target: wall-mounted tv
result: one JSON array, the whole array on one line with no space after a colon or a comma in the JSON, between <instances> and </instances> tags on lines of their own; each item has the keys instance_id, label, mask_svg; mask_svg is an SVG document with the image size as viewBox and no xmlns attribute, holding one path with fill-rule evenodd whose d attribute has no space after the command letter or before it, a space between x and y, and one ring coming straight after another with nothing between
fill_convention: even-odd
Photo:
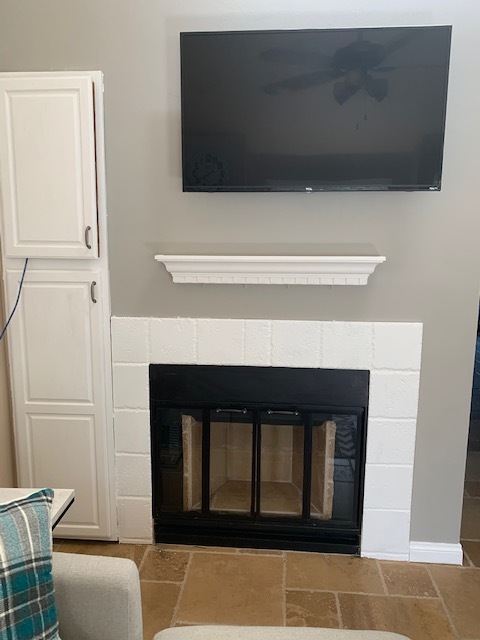
<instances>
[{"instance_id":1,"label":"wall-mounted tv","mask_svg":"<svg viewBox=\"0 0 480 640\"><path fill-rule=\"evenodd\" d=\"M269 191L440 190L441 179L451 32L451 26L427 26L314 30L181 33L182 138L183 146L183 191Z\"/></svg>"}]
</instances>

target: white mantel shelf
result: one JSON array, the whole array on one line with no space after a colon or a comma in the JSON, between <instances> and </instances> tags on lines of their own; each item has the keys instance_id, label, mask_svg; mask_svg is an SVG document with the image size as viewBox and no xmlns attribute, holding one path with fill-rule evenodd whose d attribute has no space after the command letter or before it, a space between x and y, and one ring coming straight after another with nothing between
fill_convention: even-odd
<instances>
[{"instance_id":1,"label":"white mantel shelf","mask_svg":"<svg viewBox=\"0 0 480 640\"><path fill-rule=\"evenodd\" d=\"M163 263L175 283L220 284L269 284L292 285L366 285L369 277L378 265L386 261L384 256L235 256L201 255L156 255L155 260Z\"/></svg>"}]
</instances>

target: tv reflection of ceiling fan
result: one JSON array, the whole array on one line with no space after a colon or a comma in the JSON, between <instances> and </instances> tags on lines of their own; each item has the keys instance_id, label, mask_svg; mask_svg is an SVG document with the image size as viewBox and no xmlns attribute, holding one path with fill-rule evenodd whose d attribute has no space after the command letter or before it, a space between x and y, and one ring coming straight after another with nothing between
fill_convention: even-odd
<instances>
[{"instance_id":1,"label":"tv reflection of ceiling fan","mask_svg":"<svg viewBox=\"0 0 480 640\"><path fill-rule=\"evenodd\" d=\"M284 49L272 49L262 52L259 57L265 61L280 64L313 67L315 71L295 76L266 85L263 89L269 94L275 95L283 91L294 92L335 81L333 88L334 99L341 105L361 89L365 89L368 95L380 102L387 96L389 86L388 79L374 77L372 73L384 73L392 71L399 67L385 66L380 66L387 59L389 55L408 44L418 36L414 33L409 33L388 44L377 44L363 39L363 31L360 30L357 40L346 46L340 48L331 56L313 52Z\"/></svg>"}]
</instances>

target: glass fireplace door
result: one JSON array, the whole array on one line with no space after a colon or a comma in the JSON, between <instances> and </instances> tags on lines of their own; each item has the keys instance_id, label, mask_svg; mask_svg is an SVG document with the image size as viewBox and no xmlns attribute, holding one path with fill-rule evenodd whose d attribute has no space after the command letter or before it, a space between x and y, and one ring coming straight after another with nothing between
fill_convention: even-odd
<instances>
[{"instance_id":1,"label":"glass fireplace door","mask_svg":"<svg viewBox=\"0 0 480 640\"><path fill-rule=\"evenodd\" d=\"M154 413L157 426L156 436L153 440L153 451L155 451L155 472L153 478L153 488L159 512L164 513L200 513L202 509L203 442L205 435L202 410L188 409L182 410L157 408Z\"/></svg>"},{"instance_id":2,"label":"glass fireplace door","mask_svg":"<svg viewBox=\"0 0 480 640\"><path fill-rule=\"evenodd\" d=\"M358 516L357 501L360 478L358 464L361 442L357 436L362 414L358 412L324 412L312 410L291 411L274 409L259 411L243 409L186 409L162 409L157 412L158 436L156 443L155 491L161 513L241 518L254 520L283 518L312 521L354 522Z\"/></svg>"},{"instance_id":3,"label":"glass fireplace door","mask_svg":"<svg viewBox=\"0 0 480 640\"><path fill-rule=\"evenodd\" d=\"M209 501L210 512L219 512L233 514L253 514L254 486L253 479L255 474L254 463L254 422L252 413L244 409L225 410L217 409L210 412Z\"/></svg>"},{"instance_id":4,"label":"glass fireplace door","mask_svg":"<svg viewBox=\"0 0 480 640\"><path fill-rule=\"evenodd\" d=\"M304 423L303 416L297 411L269 410L261 413L258 443L258 470L257 513L262 516L294 516L298 517L302 515L303 509L304 455Z\"/></svg>"}]
</instances>

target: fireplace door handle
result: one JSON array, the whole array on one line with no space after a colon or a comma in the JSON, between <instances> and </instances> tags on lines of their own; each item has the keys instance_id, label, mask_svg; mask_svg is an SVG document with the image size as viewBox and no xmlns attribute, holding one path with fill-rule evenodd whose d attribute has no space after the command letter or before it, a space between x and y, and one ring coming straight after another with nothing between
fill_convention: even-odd
<instances>
[{"instance_id":1,"label":"fireplace door handle","mask_svg":"<svg viewBox=\"0 0 480 640\"><path fill-rule=\"evenodd\" d=\"M239 413L244 414L248 413L248 410L246 408L242 409L235 409L229 408L221 409L223 408L218 408L214 411L218 414L219 413L225 412L232 413Z\"/></svg>"},{"instance_id":2,"label":"fireplace door handle","mask_svg":"<svg viewBox=\"0 0 480 640\"><path fill-rule=\"evenodd\" d=\"M283 411L279 410L277 411L268 409L267 412L268 415L291 415L298 416L300 412L296 411Z\"/></svg>"}]
</instances>

